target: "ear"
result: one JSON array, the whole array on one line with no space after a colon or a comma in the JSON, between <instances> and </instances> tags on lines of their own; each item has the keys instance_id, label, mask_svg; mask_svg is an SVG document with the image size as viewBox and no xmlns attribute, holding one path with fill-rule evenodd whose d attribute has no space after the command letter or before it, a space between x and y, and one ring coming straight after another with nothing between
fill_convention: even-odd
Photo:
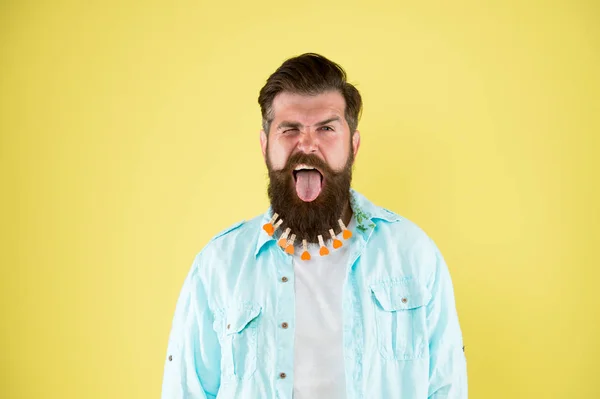
<instances>
[{"instance_id":1,"label":"ear","mask_svg":"<svg viewBox=\"0 0 600 399\"><path fill-rule=\"evenodd\" d=\"M353 134L352 139L352 147L354 155L355 158L357 154L360 146L360 133L357 129Z\"/></svg>"},{"instance_id":2,"label":"ear","mask_svg":"<svg viewBox=\"0 0 600 399\"><path fill-rule=\"evenodd\" d=\"M260 134L260 141L263 158L265 161L266 162L267 141L268 139L267 135L263 129L261 129Z\"/></svg>"}]
</instances>

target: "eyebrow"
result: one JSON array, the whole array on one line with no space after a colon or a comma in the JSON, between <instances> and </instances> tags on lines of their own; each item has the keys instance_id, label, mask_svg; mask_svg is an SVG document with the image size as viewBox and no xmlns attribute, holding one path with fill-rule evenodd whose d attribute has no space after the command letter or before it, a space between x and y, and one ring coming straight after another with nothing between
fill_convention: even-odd
<instances>
[{"instance_id":1,"label":"eyebrow","mask_svg":"<svg viewBox=\"0 0 600 399\"><path fill-rule=\"evenodd\" d=\"M301 123L289 121L283 121L278 124L277 129L278 130L284 128L299 128L303 126ZM321 126L334 122L340 122L340 118L339 116L335 116L322 121L315 124L317 126Z\"/></svg>"}]
</instances>

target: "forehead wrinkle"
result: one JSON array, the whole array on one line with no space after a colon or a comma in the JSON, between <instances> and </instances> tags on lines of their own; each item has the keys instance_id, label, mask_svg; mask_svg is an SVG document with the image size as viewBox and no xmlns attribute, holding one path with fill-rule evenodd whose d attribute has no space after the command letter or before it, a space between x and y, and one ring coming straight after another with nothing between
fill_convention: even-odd
<instances>
[{"instance_id":1,"label":"forehead wrinkle","mask_svg":"<svg viewBox=\"0 0 600 399\"><path fill-rule=\"evenodd\" d=\"M319 121L312 124L308 124L306 125L296 119L292 118L285 119L277 124L277 129L288 127L294 127L298 128L309 127L318 127L329 124L334 123L342 124L343 118L335 113L327 118L319 118ZM300 119L305 119L304 117Z\"/></svg>"},{"instance_id":2,"label":"forehead wrinkle","mask_svg":"<svg viewBox=\"0 0 600 399\"><path fill-rule=\"evenodd\" d=\"M322 93L316 96L308 96L285 92L280 93L274 98L271 109L272 122L277 124L277 120L291 122L301 125L302 127L311 126L309 122L317 121L311 125L314 126L323 121L332 117L339 117L341 123L345 118L345 101L342 95L334 91Z\"/></svg>"}]
</instances>

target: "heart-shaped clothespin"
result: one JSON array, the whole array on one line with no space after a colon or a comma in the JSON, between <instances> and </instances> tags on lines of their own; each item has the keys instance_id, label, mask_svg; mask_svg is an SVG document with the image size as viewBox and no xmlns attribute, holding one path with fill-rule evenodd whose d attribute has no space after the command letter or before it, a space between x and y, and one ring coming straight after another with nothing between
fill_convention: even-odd
<instances>
[{"instance_id":1,"label":"heart-shaped clothespin","mask_svg":"<svg viewBox=\"0 0 600 399\"><path fill-rule=\"evenodd\" d=\"M289 234L291 230L290 228L287 228L281 236L278 242L278 244L280 247L285 249L287 246L287 239Z\"/></svg>"},{"instance_id":2,"label":"heart-shaped clothespin","mask_svg":"<svg viewBox=\"0 0 600 399\"><path fill-rule=\"evenodd\" d=\"M294 243L296 236L295 234L292 234L290 238L287 243L287 246L285 250L286 253L292 255L294 254Z\"/></svg>"},{"instance_id":3,"label":"heart-shaped clothespin","mask_svg":"<svg viewBox=\"0 0 600 399\"><path fill-rule=\"evenodd\" d=\"M319 254L322 256L325 256L329 254L329 250L328 249L325 245L322 235L318 235L318 239L320 246Z\"/></svg>"},{"instance_id":4,"label":"heart-shaped clothespin","mask_svg":"<svg viewBox=\"0 0 600 399\"><path fill-rule=\"evenodd\" d=\"M304 260L310 260L311 258L311 256L309 252L308 251L308 244L306 239L303 239L302 243L303 245L303 252L301 256L301 259Z\"/></svg>"},{"instance_id":5,"label":"heart-shaped clothespin","mask_svg":"<svg viewBox=\"0 0 600 399\"><path fill-rule=\"evenodd\" d=\"M341 218L338 221L339 224L341 229L342 229L342 235L345 240L347 240L352 237L352 233L346 226L343 222Z\"/></svg>"}]
</instances>

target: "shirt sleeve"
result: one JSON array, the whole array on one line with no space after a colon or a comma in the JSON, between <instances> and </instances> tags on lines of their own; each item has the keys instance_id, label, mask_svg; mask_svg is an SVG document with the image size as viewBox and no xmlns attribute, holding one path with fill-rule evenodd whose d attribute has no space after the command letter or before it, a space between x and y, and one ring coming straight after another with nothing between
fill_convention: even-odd
<instances>
[{"instance_id":1,"label":"shirt sleeve","mask_svg":"<svg viewBox=\"0 0 600 399\"><path fill-rule=\"evenodd\" d=\"M427 307L427 321L429 336L430 361L428 399L466 399L468 395L466 360L464 350L462 334L456 309L453 287L449 271L440 251L435 246L435 268L431 285L432 298Z\"/></svg>"},{"instance_id":2,"label":"shirt sleeve","mask_svg":"<svg viewBox=\"0 0 600 399\"><path fill-rule=\"evenodd\" d=\"M164 370L161 399L214 399L218 392L220 381L220 346L216 333L213 328L213 315L208 306L207 294L198 276L198 270L200 266L200 253L195 259L184 283L177 302L169 338Z\"/></svg>"}]
</instances>

